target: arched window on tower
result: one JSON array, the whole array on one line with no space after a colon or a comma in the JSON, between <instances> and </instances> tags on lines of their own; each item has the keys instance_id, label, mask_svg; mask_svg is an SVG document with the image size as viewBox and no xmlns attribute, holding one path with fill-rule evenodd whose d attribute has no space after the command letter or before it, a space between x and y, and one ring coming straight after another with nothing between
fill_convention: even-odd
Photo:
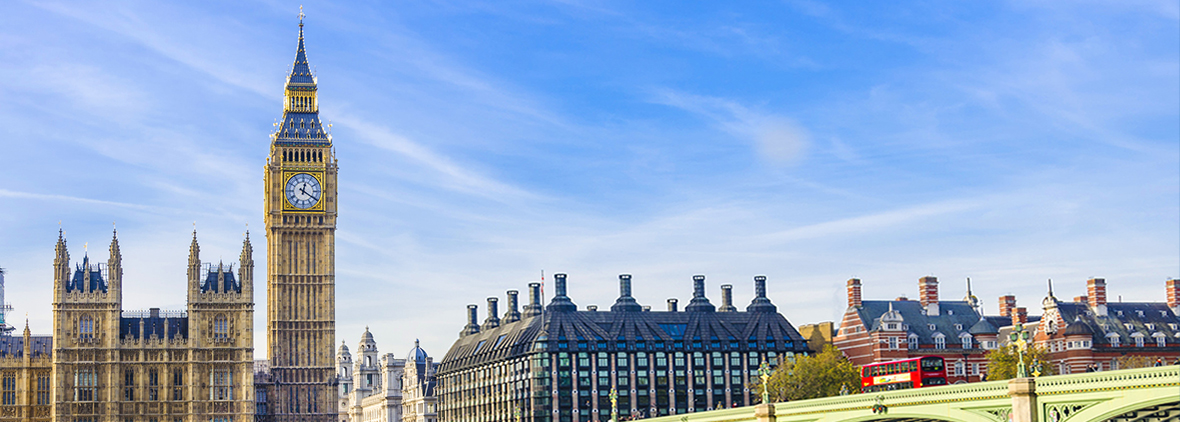
<instances>
[{"instance_id":1,"label":"arched window on tower","mask_svg":"<svg viewBox=\"0 0 1180 422\"><path fill-rule=\"evenodd\" d=\"M91 316L85 315L80 318L79 323L79 337L82 339L94 339L94 322Z\"/></svg>"},{"instance_id":2,"label":"arched window on tower","mask_svg":"<svg viewBox=\"0 0 1180 422\"><path fill-rule=\"evenodd\" d=\"M228 338L228 322L226 317L220 315L215 317L213 327L214 338L219 339L224 339Z\"/></svg>"}]
</instances>

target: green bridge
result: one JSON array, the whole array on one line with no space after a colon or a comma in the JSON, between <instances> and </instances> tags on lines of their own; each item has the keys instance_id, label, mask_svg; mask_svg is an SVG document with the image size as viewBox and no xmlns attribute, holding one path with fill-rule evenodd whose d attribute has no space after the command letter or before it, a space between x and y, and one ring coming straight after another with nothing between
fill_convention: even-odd
<instances>
[{"instance_id":1,"label":"green bridge","mask_svg":"<svg viewBox=\"0 0 1180 422\"><path fill-rule=\"evenodd\" d=\"M651 422L709 422L918 421L991 422L1007 421L1038 422L1070 421L1075 422L1102 421L1167 421L1180 422L1180 366L1162 366L1146 368L964 384L833 397L693 413L647 419Z\"/></svg>"}]
</instances>

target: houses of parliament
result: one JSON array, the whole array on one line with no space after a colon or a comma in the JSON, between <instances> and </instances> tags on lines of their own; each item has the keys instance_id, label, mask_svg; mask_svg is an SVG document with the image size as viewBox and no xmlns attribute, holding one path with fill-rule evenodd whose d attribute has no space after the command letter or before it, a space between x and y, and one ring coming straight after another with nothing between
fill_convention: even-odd
<instances>
[{"instance_id":1,"label":"houses of parliament","mask_svg":"<svg viewBox=\"0 0 1180 422\"><path fill-rule=\"evenodd\" d=\"M269 153L264 166L267 316L266 333L268 355L255 362L253 321L255 297L253 247L247 232L237 263L203 262L195 230L188 253L187 278L187 305L185 309L136 311L123 309L123 269L118 234L113 232L105 264L86 255L72 262L64 232L59 231L53 263L53 328L50 336L32 336L27 321L22 335L13 335L14 327L0 319L0 421L146 422L328 422L336 420L338 395L335 368L335 232L337 212L337 164L331 138L318 116L317 85L305 53L301 13L296 56L285 85L282 122L271 135Z\"/></svg>"}]
</instances>

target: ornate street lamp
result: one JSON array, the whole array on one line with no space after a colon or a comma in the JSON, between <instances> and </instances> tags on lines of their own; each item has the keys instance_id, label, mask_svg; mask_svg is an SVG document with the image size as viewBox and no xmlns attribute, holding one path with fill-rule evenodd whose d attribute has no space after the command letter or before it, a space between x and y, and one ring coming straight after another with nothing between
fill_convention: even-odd
<instances>
[{"instance_id":1,"label":"ornate street lamp","mask_svg":"<svg viewBox=\"0 0 1180 422\"><path fill-rule=\"evenodd\" d=\"M769 367L768 363L764 357L761 363L758 370L760 377L762 381L762 401L765 405L770 403L768 391L768 380L772 372Z\"/></svg>"},{"instance_id":2,"label":"ornate street lamp","mask_svg":"<svg viewBox=\"0 0 1180 422\"><path fill-rule=\"evenodd\" d=\"M616 388L612 386L609 397L611 402L611 422L618 422L617 396L618 397Z\"/></svg>"},{"instance_id":3,"label":"ornate street lamp","mask_svg":"<svg viewBox=\"0 0 1180 422\"><path fill-rule=\"evenodd\" d=\"M1028 377L1028 372L1025 364L1024 359L1028 345L1028 341L1030 338L1030 334L1028 331L1024 331L1023 324L1015 324L1015 328L1010 334L1010 340L1017 350L1018 363L1017 368L1017 378L1024 378Z\"/></svg>"}]
</instances>

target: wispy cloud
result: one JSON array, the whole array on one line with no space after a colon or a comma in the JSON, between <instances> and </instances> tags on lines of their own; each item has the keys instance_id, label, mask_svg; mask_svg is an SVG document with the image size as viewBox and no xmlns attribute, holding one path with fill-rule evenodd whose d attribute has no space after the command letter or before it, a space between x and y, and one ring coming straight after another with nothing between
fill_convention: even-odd
<instances>
[{"instance_id":1,"label":"wispy cloud","mask_svg":"<svg viewBox=\"0 0 1180 422\"><path fill-rule=\"evenodd\" d=\"M659 90L650 101L655 103L675 107L710 119L723 130L752 144L764 159L775 164L794 164L804 158L811 143L811 135L807 130L792 119L786 116L755 111L732 100L688 94L669 90Z\"/></svg>"}]
</instances>

